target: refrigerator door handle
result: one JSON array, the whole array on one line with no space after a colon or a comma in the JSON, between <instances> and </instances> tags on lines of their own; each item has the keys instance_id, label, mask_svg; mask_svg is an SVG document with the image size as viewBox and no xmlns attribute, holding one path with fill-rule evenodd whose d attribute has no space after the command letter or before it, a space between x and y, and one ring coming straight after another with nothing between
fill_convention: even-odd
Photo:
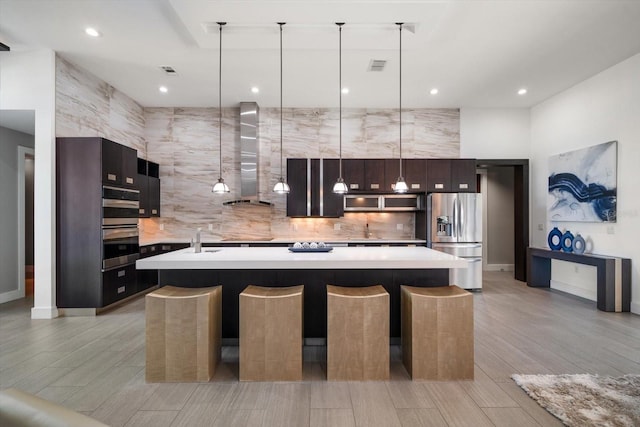
<instances>
[{"instance_id":1,"label":"refrigerator door handle","mask_svg":"<svg viewBox=\"0 0 640 427\"><path fill-rule=\"evenodd\" d=\"M465 215L466 213L464 208L464 204L460 198L458 199L459 209L459 229L458 233L459 237L463 237L463 231L465 228L465 223L466 223L465 219Z\"/></svg>"},{"instance_id":2,"label":"refrigerator door handle","mask_svg":"<svg viewBox=\"0 0 640 427\"><path fill-rule=\"evenodd\" d=\"M457 197L453 197L453 223L451 229L452 227L452 238L453 236L457 242L458 238L458 212Z\"/></svg>"}]
</instances>

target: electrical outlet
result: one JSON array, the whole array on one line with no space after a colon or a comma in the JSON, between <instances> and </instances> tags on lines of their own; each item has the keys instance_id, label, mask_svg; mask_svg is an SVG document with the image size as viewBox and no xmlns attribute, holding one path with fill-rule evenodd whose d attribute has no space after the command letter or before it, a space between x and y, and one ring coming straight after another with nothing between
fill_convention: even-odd
<instances>
[{"instance_id":1,"label":"electrical outlet","mask_svg":"<svg viewBox=\"0 0 640 427\"><path fill-rule=\"evenodd\" d=\"M539 231L543 231L544 230L543 225L544 224L538 224L538 229Z\"/></svg>"},{"instance_id":2,"label":"electrical outlet","mask_svg":"<svg viewBox=\"0 0 640 427\"><path fill-rule=\"evenodd\" d=\"M208 229L209 231L213 231L213 224L208 224Z\"/></svg>"},{"instance_id":3,"label":"electrical outlet","mask_svg":"<svg viewBox=\"0 0 640 427\"><path fill-rule=\"evenodd\" d=\"M607 234L613 235L614 233L615 235L615 229L613 225L608 225L606 231L607 229Z\"/></svg>"},{"instance_id":4,"label":"electrical outlet","mask_svg":"<svg viewBox=\"0 0 640 427\"><path fill-rule=\"evenodd\" d=\"M404 227L402 223L400 223L396 225L396 229L400 231L403 230Z\"/></svg>"},{"instance_id":5,"label":"electrical outlet","mask_svg":"<svg viewBox=\"0 0 640 427\"><path fill-rule=\"evenodd\" d=\"M340 231L341 229L341 224L339 223L335 223L334 226L334 231Z\"/></svg>"},{"instance_id":6,"label":"electrical outlet","mask_svg":"<svg viewBox=\"0 0 640 427\"><path fill-rule=\"evenodd\" d=\"M298 229L298 224L294 223L292 225L293 231L297 231Z\"/></svg>"},{"instance_id":7,"label":"electrical outlet","mask_svg":"<svg viewBox=\"0 0 640 427\"><path fill-rule=\"evenodd\" d=\"M162 223L160 223L159 227L160 231L164 231L164 224Z\"/></svg>"}]
</instances>

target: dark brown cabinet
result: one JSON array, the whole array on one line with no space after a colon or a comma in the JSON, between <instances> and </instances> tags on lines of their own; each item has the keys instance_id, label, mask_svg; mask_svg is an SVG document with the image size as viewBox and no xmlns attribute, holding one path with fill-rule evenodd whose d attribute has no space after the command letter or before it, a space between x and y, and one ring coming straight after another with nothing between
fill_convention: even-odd
<instances>
[{"instance_id":1,"label":"dark brown cabinet","mask_svg":"<svg viewBox=\"0 0 640 427\"><path fill-rule=\"evenodd\" d=\"M292 189L287 196L287 216L292 217L338 217L343 215L343 197L332 192L333 186L339 175L339 159L287 159L287 181Z\"/></svg>"},{"instance_id":2,"label":"dark brown cabinet","mask_svg":"<svg viewBox=\"0 0 640 427\"><path fill-rule=\"evenodd\" d=\"M343 177L349 189L349 192L363 192L365 189L365 159L342 159L342 165Z\"/></svg>"},{"instance_id":3,"label":"dark brown cabinet","mask_svg":"<svg viewBox=\"0 0 640 427\"><path fill-rule=\"evenodd\" d=\"M137 150L122 145L104 138L99 138L101 142L102 161L101 165L102 173L102 184L133 188L137 186Z\"/></svg>"},{"instance_id":4,"label":"dark brown cabinet","mask_svg":"<svg viewBox=\"0 0 640 427\"><path fill-rule=\"evenodd\" d=\"M160 189L159 164L139 158L137 160L137 170L138 168L137 179L138 183L137 187L140 192L140 198L139 217L143 218L156 217L160 217Z\"/></svg>"},{"instance_id":5,"label":"dark brown cabinet","mask_svg":"<svg viewBox=\"0 0 640 427\"><path fill-rule=\"evenodd\" d=\"M364 161L365 179L364 177L365 185L365 191L369 193L385 192L385 159L365 159Z\"/></svg>"},{"instance_id":6,"label":"dark brown cabinet","mask_svg":"<svg viewBox=\"0 0 640 427\"><path fill-rule=\"evenodd\" d=\"M426 182L426 174L425 170L426 164L426 159L402 159L402 174L407 184L409 193L416 193L425 192ZM385 181L384 192L386 193L394 191L396 181L400 174L400 163L399 159L385 159L385 165L384 169Z\"/></svg>"},{"instance_id":7,"label":"dark brown cabinet","mask_svg":"<svg viewBox=\"0 0 640 427\"><path fill-rule=\"evenodd\" d=\"M427 159L426 169L427 181L427 192L476 192L476 163L475 159Z\"/></svg>"},{"instance_id":8,"label":"dark brown cabinet","mask_svg":"<svg viewBox=\"0 0 640 427\"><path fill-rule=\"evenodd\" d=\"M97 137L56 138L56 288L57 306L63 308L100 308L133 294L136 290L136 275L133 260L138 253L137 221L135 217L138 193L133 187L137 185L137 151L106 139ZM125 250L125 256L113 255L112 250ZM123 264L113 265L114 259Z\"/></svg>"}]
</instances>

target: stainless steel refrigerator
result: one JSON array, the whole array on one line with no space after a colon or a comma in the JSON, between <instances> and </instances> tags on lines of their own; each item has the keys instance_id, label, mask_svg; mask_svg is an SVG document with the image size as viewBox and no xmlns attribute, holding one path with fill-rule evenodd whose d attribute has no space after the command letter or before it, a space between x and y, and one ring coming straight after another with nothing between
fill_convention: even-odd
<instances>
[{"instance_id":1,"label":"stainless steel refrigerator","mask_svg":"<svg viewBox=\"0 0 640 427\"><path fill-rule=\"evenodd\" d=\"M474 193L432 193L427 196L427 246L433 249L467 259L468 263L468 269L450 269L450 283L465 289L480 290L482 285L482 195Z\"/></svg>"}]
</instances>

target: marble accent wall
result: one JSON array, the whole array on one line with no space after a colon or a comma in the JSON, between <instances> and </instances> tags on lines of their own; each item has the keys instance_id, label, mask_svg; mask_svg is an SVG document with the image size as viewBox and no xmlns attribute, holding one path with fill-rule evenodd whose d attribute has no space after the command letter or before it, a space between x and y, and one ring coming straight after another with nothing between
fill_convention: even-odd
<instances>
[{"instance_id":1,"label":"marble accent wall","mask_svg":"<svg viewBox=\"0 0 640 427\"><path fill-rule=\"evenodd\" d=\"M348 213L342 218L286 218L286 196L275 195L271 190L280 175L280 110L276 108L260 108L259 141L260 199L272 202L272 207L245 206L222 206L222 202L240 197L239 108L223 108L222 139L222 175L232 190L229 195L215 195L210 191L219 174L218 125L218 110L214 108L146 108L144 112L144 128L148 159L160 163L161 185L161 218L141 220L142 237L146 239L189 239L200 226L206 239L296 238L322 240L364 237L364 224L368 223L373 236L381 238L409 239L414 237L415 217L414 213ZM459 109L403 109L403 158L458 158L460 153ZM283 154L285 159L297 157L336 158L339 152L339 118L337 109L284 109L283 114ZM342 158L398 158L398 111L375 109L343 109Z\"/></svg>"},{"instance_id":2,"label":"marble accent wall","mask_svg":"<svg viewBox=\"0 0 640 427\"><path fill-rule=\"evenodd\" d=\"M138 150L138 157L145 157L146 153L144 134L145 126L143 108L132 99L92 74L70 63L60 56L56 56L56 137L105 137L114 141Z\"/></svg>"}]
</instances>

